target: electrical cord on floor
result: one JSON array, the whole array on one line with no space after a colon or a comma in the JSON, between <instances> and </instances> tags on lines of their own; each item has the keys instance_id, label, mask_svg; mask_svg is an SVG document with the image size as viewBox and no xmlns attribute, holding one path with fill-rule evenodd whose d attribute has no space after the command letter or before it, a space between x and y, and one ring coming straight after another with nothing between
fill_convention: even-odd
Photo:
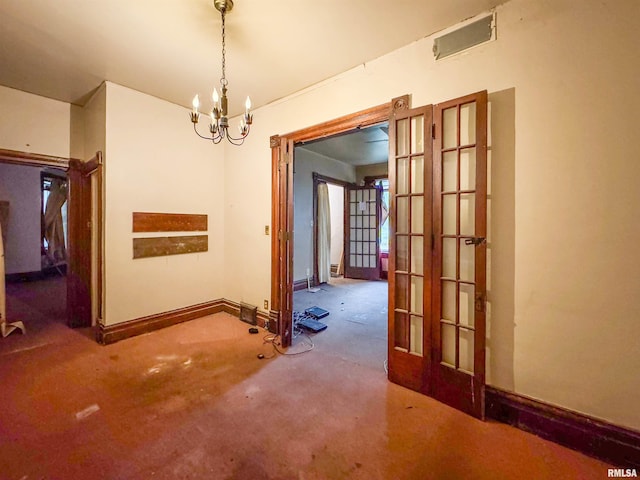
<instances>
[{"instance_id":1,"label":"electrical cord on floor","mask_svg":"<svg viewBox=\"0 0 640 480\"><path fill-rule=\"evenodd\" d=\"M271 343L274 349L274 351L280 354L289 356L298 355L309 352L313 349L315 345L311 339L307 334L301 332L297 335L303 335L308 341L306 349L301 351L293 352L287 352L280 349L280 343L278 340L281 336L278 334L270 334L266 335L263 339L265 344L267 343ZM277 354L275 352L272 356L264 358L272 358Z\"/></svg>"},{"instance_id":2,"label":"electrical cord on floor","mask_svg":"<svg viewBox=\"0 0 640 480\"><path fill-rule=\"evenodd\" d=\"M388 359L385 359L383 363L384 370L387 375L388 375Z\"/></svg>"}]
</instances>

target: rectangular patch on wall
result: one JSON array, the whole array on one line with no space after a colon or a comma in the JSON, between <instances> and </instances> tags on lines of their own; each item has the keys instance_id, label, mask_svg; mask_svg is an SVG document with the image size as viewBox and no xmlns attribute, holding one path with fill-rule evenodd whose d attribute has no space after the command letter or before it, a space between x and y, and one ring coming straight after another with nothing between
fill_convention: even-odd
<instances>
[{"instance_id":1,"label":"rectangular patch on wall","mask_svg":"<svg viewBox=\"0 0 640 480\"><path fill-rule=\"evenodd\" d=\"M133 238L133 259L152 257L173 255L202 252L208 251L208 235L198 235L194 236L157 237L149 238Z\"/></svg>"},{"instance_id":2,"label":"rectangular patch on wall","mask_svg":"<svg viewBox=\"0 0 640 480\"><path fill-rule=\"evenodd\" d=\"M133 232L160 232L191 231L207 231L208 227L208 219L207 215L199 214L179 214L157 213L133 212Z\"/></svg>"}]
</instances>

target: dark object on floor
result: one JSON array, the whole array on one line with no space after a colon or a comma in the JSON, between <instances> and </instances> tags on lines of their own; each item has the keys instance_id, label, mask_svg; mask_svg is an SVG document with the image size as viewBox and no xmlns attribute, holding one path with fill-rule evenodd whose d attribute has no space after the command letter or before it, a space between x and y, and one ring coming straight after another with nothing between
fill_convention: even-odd
<instances>
[{"instance_id":1,"label":"dark object on floor","mask_svg":"<svg viewBox=\"0 0 640 480\"><path fill-rule=\"evenodd\" d=\"M257 357L259 359L263 359L266 357L262 354L258 354Z\"/></svg>"},{"instance_id":2,"label":"dark object on floor","mask_svg":"<svg viewBox=\"0 0 640 480\"><path fill-rule=\"evenodd\" d=\"M308 308L304 312L317 319L323 318L329 315L329 311L323 309L316 306Z\"/></svg>"},{"instance_id":3,"label":"dark object on floor","mask_svg":"<svg viewBox=\"0 0 640 480\"><path fill-rule=\"evenodd\" d=\"M258 328L252 327L248 329L249 333L252 334L258 334L259 332Z\"/></svg>"},{"instance_id":4,"label":"dark object on floor","mask_svg":"<svg viewBox=\"0 0 640 480\"><path fill-rule=\"evenodd\" d=\"M327 325L321 322L315 320L311 318L302 318L298 320L297 325L298 326L314 333L317 333L326 329Z\"/></svg>"}]
</instances>

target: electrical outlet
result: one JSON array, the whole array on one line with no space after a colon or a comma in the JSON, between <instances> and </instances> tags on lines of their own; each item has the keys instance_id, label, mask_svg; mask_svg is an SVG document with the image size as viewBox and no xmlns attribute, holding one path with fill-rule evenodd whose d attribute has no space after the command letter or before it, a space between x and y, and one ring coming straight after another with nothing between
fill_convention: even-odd
<instances>
[{"instance_id":1,"label":"electrical outlet","mask_svg":"<svg viewBox=\"0 0 640 480\"><path fill-rule=\"evenodd\" d=\"M265 225L265 228L264 229L265 235L269 235L270 229L269 225Z\"/></svg>"},{"instance_id":2,"label":"electrical outlet","mask_svg":"<svg viewBox=\"0 0 640 480\"><path fill-rule=\"evenodd\" d=\"M268 306L269 304L268 300L264 300L264 309L267 310L268 310Z\"/></svg>"}]
</instances>

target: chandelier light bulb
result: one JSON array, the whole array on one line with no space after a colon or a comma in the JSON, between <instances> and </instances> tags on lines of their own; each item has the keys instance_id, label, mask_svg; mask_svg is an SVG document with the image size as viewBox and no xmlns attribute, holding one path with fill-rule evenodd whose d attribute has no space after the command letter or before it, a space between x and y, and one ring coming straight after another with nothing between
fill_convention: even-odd
<instances>
[{"instance_id":1,"label":"chandelier light bulb","mask_svg":"<svg viewBox=\"0 0 640 480\"><path fill-rule=\"evenodd\" d=\"M214 104L215 107L219 106L218 105L219 99L219 95L216 88L214 88L213 91L212 97Z\"/></svg>"},{"instance_id":2,"label":"chandelier light bulb","mask_svg":"<svg viewBox=\"0 0 640 480\"><path fill-rule=\"evenodd\" d=\"M200 104L199 100L199 96L196 94L193 99L192 103L193 109L193 113L198 113L198 109Z\"/></svg>"},{"instance_id":3,"label":"chandelier light bulb","mask_svg":"<svg viewBox=\"0 0 640 480\"><path fill-rule=\"evenodd\" d=\"M249 96L248 95L245 102L246 112L248 113L251 108L251 101Z\"/></svg>"}]
</instances>

